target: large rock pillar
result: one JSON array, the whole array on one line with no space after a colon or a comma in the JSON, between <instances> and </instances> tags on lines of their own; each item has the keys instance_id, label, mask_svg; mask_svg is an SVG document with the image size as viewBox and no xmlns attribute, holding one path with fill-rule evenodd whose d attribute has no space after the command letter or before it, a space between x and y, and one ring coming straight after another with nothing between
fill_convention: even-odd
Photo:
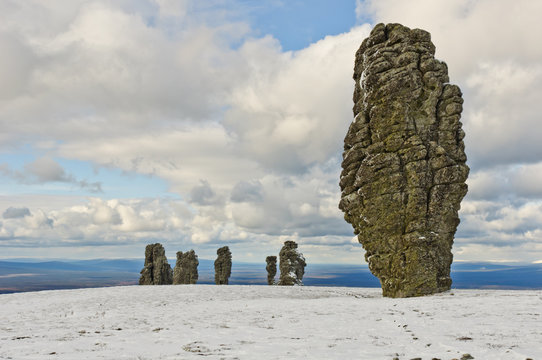
<instances>
[{"instance_id":1,"label":"large rock pillar","mask_svg":"<svg viewBox=\"0 0 542 360\"><path fill-rule=\"evenodd\" d=\"M384 296L395 297L419 296L448 290L451 286L450 269L452 261L452 243L459 220L458 213L461 201L467 192L466 180L469 172L464 149L462 125L460 121L463 99L459 87L450 84L446 64L434 58L435 49L428 32L418 29L410 29L399 24L377 24L356 53L354 72L354 119L345 138L340 184L342 192L339 206L366 251L365 257L372 273L380 279Z\"/></svg>"}]
</instances>

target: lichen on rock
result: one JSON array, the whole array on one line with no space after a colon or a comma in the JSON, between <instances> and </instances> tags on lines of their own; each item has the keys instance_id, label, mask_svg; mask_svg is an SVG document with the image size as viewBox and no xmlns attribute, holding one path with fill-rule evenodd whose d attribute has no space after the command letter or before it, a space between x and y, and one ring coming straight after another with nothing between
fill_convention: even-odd
<instances>
[{"instance_id":1,"label":"lichen on rock","mask_svg":"<svg viewBox=\"0 0 542 360\"><path fill-rule=\"evenodd\" d=\"M354 72L354 119L345 138L340 184L342 192L339 206L366 251L365 257L372 273L380 279L384 296L395 297L419 296L448 290L451 286L450 269L452 258L451 250L456 229L459 223L458 213L461 201L467 192L466 181L469 171L466 161L463 139L465 135L460 121L463 99L459 86L450 84L446 64L434 58L435 48L428 32L418 29L410 29L399 24L377 24L356 53Z\"/></svg>"},{"instance_id":2,"label":"lichen on rock","mask_svg":"<svg viewBox=\"0 0 542 360\"><path fill-rule=\"evenodd\" d=\"M284 245L280 251L279 255L280 265L279 263L280 275L278 285L288 286L297 285L303 285L302 281L304 274L304 269L306 265L305 259L302 253L297 250L298 245L293 241L285 241Z\"/></svg>"},{"instance_id":3,"label":"lichen on rock","mask_svg":"<svg viewBox=\"0 0 542 360\"><path fill-rule=\"evenodd\" d=\"M229 282L229 278L231 274L232 262L232 255L230 250L228 246L224 246L217 250L217 258L214 263L215 271L215 285L227 285Z\"/></svg>"},{"instance_id":4,"label":"lichen on rock","mask_svg":"<svg viewBox=\"0 0 542 360\"><path fill-rule=\"evenodd\" d=\"M198 279L198 271L197 269L199 264L198 257L193 249L189 251L184 253L180 251L176 253L177 260L173 272L173 284L196 284Z\"/></svg>"},{"instance_id":5,"label":"lichen on rock","mask_svg":"<svg viewBox=\"0 0 542 360\"><path fill-rule=\"evenodd\" d=\"M266 260L266 264L267 278L268 285L274 285L275 283L275 276L277 272L277 257L275 256L267 256Z\"/></svg>"},{"instance_id":6,"label":"lichen on rock","mask_svg":"<svg viewBox=\"0 0 542 360\"><path fill-rule=\"evenodd\" d=\"M139 280L139 285L165 285L172 284L173 273L171 267L168 263L163 246L159 243L147 245L145 251L145 259L144 268L140 271L141 276Z\"/></svg>"}]
</instances>

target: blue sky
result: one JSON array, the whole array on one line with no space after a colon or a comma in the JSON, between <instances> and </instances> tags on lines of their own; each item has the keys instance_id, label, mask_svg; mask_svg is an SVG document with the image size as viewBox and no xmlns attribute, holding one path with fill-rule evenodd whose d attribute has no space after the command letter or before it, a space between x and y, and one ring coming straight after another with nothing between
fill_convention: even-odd
<instances>
[{"instance_id":1,"label":"blue sky","mask_svg":"<svg viewBox=\"0 0 542 360\"><path fill-rule=\"evenodd\" d=\"M526 0L378 1L208 1L138 0L100 1L58 0L47 2L5 0L0 5L0 155L0 257L141 257L146 243L161 241L169 254L194 248L201 258L213 258L217 247L229 244L237 260L258 262L279 250L284 240L296 240L310 262L364 263L363 252L337 207L342 141L351 120L353 54L376 22L398 22L430 31L439 57L448 63L451 81L461 86L466 101L462 117L470 173L469 193L463 202L454 250L456 261L542 262L542 152L541 139L542 49L537 46L537 15L542 11L540 3Z\"/></svg>"},{"instance_id":2,"label":"blue sky","mask_svg":"<svg viewBox=\"0 0 542 360\"><path fill-rule=\"evenodd\" d=\"M255 33L263 36L270 34L279 41L284 51L299 50L329 35L337 35L348 31L358 23L355 10L357 2L348 0L342 1L317 0L308 1L293 0L295 1L240 1L249 6L254 6L248 17Z\"/></svg>"}]
</instances>

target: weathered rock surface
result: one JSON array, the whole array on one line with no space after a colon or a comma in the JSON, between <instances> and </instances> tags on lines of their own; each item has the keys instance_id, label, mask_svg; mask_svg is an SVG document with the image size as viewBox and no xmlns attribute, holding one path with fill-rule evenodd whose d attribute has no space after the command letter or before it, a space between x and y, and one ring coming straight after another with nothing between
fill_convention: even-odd
<instances>
[{"instance_id":1,"label":"weathered rock surface","mask_svg":"<svg viewBox=\"0 0 542 360\"><path fill-rule=\"evenodd\" d=\"M189 251L184 253L180 251L176 253L177 260L173 272L173 284L196 284L198 279L198 271L197 269L199 264L198 257L195 253L193 249Z\"/></svg>"},{"instance_id":2,"label":"weathered rock surface","mask_svg":"<svg viewBox=\"0 0 542 360\"><path fill-rule=\"evenodd\" d=\"M451 286L450 269L452 258L451 249L455 232L459 223L458 212L461 201L467 192L466 180L469 172L463 142L464 134L460 120L463 100L460 88L449 83L446 64L434 58L435 49L428 32L418 29L410 29L399 24L378 24L357 50L354 71L354 119L345 138L340 186L342 191L339 207L365 249L370 271L380 279L384 296L395 297L419 296L448 290Z\"/></svg>"},{"instance_id":3,"label":"weathered rock surface","mask_svg":"<svg viewBox=\"0 0 542 360\"><path fill-rule=\"evenodd\" d=\"M275 283L275 276L277 272L277 257L275 256L267 256L266 261L266 268L268 276L267 277L268 285L274 285Z\"/></svg>"},{"instance_id":4,"label":"weathered rock surface","mask_svg":"<svg viewBox=\"0 0 542 360\"><path fill-rule=\"evenodd\" d=\"M215 284L220 285L227 285L229 281L229 278L231 274L232 260L232 255L230 250L228 246L224 246L217 250L217 258L214 263L215 271Z\"/></svg>"},{"instance_id":5,"label":"weathered rock surface","mask_svg":"<svg viewBox=\"0 0 542 360\"><path fill-rule=\"evenodd\" d=\"M141 276L139 280L139 285L163 285L172 284L173 273L171 267L168 263L163 246L159 243L147 245L145 251L145 259L144 268L140 271Z\"/></svg>"},{"instance_id":6,"label":"weathered rock surface","mask_svg":"<svg viewBox=\"0 0 542 360\"><path fill-rule=\"evenodd\" d=\"M297 250L298 245L293 241L286 241L279 254L280 264L279 263L280 275L278 285L290 286L295 285L303 285L302 281L306 264L304 256Z\"/></svg>"}]
</instances>

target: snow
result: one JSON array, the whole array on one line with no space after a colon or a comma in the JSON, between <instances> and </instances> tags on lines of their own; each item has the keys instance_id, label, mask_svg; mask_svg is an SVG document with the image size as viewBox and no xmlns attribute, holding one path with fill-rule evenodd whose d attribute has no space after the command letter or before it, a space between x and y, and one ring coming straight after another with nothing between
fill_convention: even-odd
<instances>
[{"instance_id":1,"label":"snow","mask_svg":"<svg viewBox=\"0 0 542 360\"><path fill-rule=\"evenodd\" d=\"M251 286L179 285L175 286L133 286L8 294L0 295L0 359L199 359L204 355L209 359L399 359L423 358L458 359L468 353L476 359L542 359L542 291L460 290L419 298L397 299L382 298L379 289L357 288Z\"/></svg>"}]
</instances>

